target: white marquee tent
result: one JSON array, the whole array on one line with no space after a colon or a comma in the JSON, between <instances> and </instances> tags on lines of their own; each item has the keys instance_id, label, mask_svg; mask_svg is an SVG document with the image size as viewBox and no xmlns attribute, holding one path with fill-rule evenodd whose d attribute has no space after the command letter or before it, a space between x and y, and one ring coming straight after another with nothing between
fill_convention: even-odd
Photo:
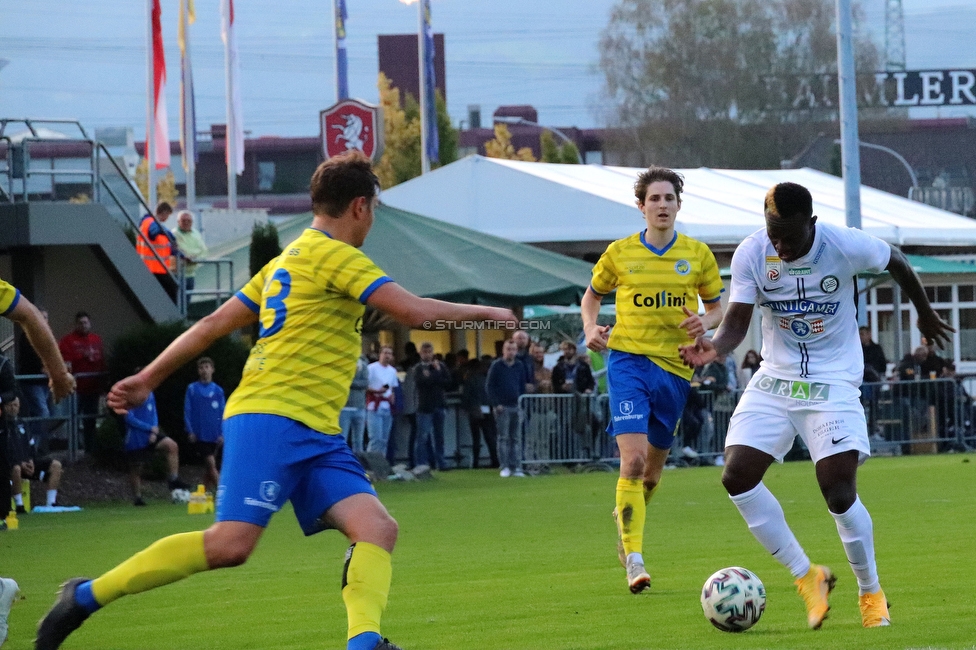
<instances>
[{"instance_id":1,"label":"white marquee tent","mask_svg":"<svg viewBox=\"0 0 976 650\"><path fill-rule=\"evenodd\" d=\"M608 166L531 163L470 156L383 192L382 201L394 207L520 242L556 242L609 241L629 235L642 228L641 214L636 210L633 185L640 169ZM765 192L777 182L792 181L810 188L816 213L822 222L845 225L843 181L837 177L807 168L795 170L721 170L701 168L679 170L685 178L685 189L676 227L679 231L711 245L735 245L763 225L762 208ZM976 246L976 221L967 218L862 185L862 229L892 244L915 246Z\"/></svg>"}]
</instances>

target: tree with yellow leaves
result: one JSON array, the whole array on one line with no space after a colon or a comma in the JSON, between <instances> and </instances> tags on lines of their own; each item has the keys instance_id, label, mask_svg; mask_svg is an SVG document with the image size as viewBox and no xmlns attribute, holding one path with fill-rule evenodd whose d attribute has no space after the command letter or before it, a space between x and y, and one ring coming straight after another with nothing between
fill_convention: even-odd
<instances>
[{"instance_id":1,"label":"tree with yellow leaves","mask_svg":"<svg viewBox=\"0 0 976 650\"><path fill-rule=\"evenodd\" d=\"M172 171L167 169L165 174L157 182L157 202L167 202L174 206L179 195L175 185L175 177ZM148 162L146 158L142 158L137 167L135 175L135 182L144 199L148 202ZM153 211L156 206L149 206Z\"/></svg>"},{"instance_id":2,"label":"tree with yellow leaves","mask_svg":"<svg viewBox=\"0 0 976 650\"><path fill-rule=\"evenodd\" d=\"M524 147L516 151L511 143L511 133L505 123L495 123L494 128L495 139L485 142L485 148L487 156L491 158L495 158L526 161L527 162L537 162L530 147Z\"/></svg>"}]
</instances>

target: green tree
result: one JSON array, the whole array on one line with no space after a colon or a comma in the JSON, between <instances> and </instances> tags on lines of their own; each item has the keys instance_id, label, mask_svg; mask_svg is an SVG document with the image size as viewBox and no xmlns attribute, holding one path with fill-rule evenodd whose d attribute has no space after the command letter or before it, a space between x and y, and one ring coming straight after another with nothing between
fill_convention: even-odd
<instances>
[{"instance_id":1,"label":"green tree","mask_svg":"<svg viewBox=\"0 0 976 650\"><path fill-rule=\"evenodd\" d=\"M437 116L437 124L439 144L439 161L431 167L440 167L452 163L458 159L459 131L453 125L447 110L446 100L438 89L435 93Z\"/></svg>"},{"instance_id":2,"label":"green tree","mask_svg":"<svg viewBox=\"0 0 976 650\"><path fill-rule=\"evenodd\" d=\"M278 231L273 223L262 224L255 223L252 232L251 245L249 251L249 269L251 277L255 275L270 261L281 254L282 250L280 245Z\"/></svg>"},{"instance_id":3,"label":"green tree","mask_svg":"<svg viewBox=\"0 0 976 650\"><path fill-rule=\"evenodd\" d=\"M560 149L560 162L564 164L579 164L580 158L579 150L573 142L566 142Z\"/></svg>"},{"instance_id":4,"label":"green tree","mask_svg":"<svg viewBox=\"0 0 976 650\"><path fill-rule=\"evenodd\" d=\"M378 84L384 117L384 153L375 169L384 189L421 175L421 134L420 109L418 101L409 93L402 97L400 92L384 74L380 72ZM439 146L438 153L439 161L430 163L433 169L458 160L459 131L452 125L443 96L438 90L435 95Z\"/></svg>"},{"instance_id":5,"label":"green tree","mask_svg":"<svg viewBox=\"0 0 976 650\"><path fill-rule=\"evenodd\" d=\"M621 128L625 141L616 144L641 154L636 164L655 162L677 166L779 166L780 159L792 154L823 128L822 122L836 120L836 106L812 110L801 103L794 106L785 92L793 92L797 75L818 75L836 70L836 47L833 26L834 9L832 0L618 0L600 40L600 66L605 76L607 93L614 105L611 122ZM879 62L878 48L863 35L856 39L858 68L869 81Z\"/></svg>"},{"instance_id":6,"label":"green tree","mask_svg":"<svg viewBox=\"0 0 976 650\"><path fill-rule=\"evenodd\" d=\"M540 161L548 163L556 163L561 162L562 158L560 148L556 143L553 133L547 130L543 130L540 136L540 150L541 154Z\"/></svg>"},{"instance_id":7,"label":"green tree","mask_svg":"<svg viewBox=\"0 0 976 650\"><path fill-rule=\"evenodd\" d=\"M511 143L511 133L505 123L495 123L494 128L495 138L485 143L485 149L488 157L506 159L527 161L528 162L537 162L530 147L524 147L516 151Z\"/></svg>"}]
</instances>

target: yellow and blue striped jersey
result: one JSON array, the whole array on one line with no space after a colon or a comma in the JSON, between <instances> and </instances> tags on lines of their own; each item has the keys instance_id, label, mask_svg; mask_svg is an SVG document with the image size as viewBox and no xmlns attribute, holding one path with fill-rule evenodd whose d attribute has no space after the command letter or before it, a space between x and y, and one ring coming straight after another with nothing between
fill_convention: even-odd
<instances>
[{"instance_id":1,"label":"yellow and blue striped jersey","mask_svg":"<svg viewBox=\"0 0 976 650\"><path fill-rule=\"evenodd\" d=\"M705 303L717 301L724 290L715 258L706 245L677 232L670 244L661 251L646 243L642 232L611 243L594 267L591 287L598 295L605 295L616 289L616 324L612 329L609 344L610 349L646 356L664 369L676 375L690 379L694 371L683 364L677 348L692 341L679 325L686 317L682 307L697 311L699 295Z\"/></svg>"},{"instance_id":2,"label":"yellow and blue striped jersey","mask_svg":"<svg viewBox=\"0 0 976 650\"><path fill-rule=\"evenodd\" d=\"M20 297L20 293L16 288L0 279L0 315L6 315L14 309L19 301Z\"/></svg>"},{"instance_id":3,"label":"yellow and blue striped jersey","mask_svg":"<svg viewBox=\"0 0 976 650\"><path fill-rule=\"evenodd\" d=\"M361 325L367 299L380 286L391 280L361 251L318 230L309 228L276 258L270 262L237 293L237 298L259 315L260 333L245 366L241 382L226 404L225 417L246 413L272 414L290 418L326 434L339 434L338 414L345 404L361 350Z\"/></svg>"}]
</instances>

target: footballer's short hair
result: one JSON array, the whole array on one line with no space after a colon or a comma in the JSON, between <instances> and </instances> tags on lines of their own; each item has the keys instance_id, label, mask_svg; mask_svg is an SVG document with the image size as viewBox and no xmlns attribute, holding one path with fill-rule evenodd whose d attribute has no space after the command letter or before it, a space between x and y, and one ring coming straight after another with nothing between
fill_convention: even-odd
<instances>
[{"instance_id":1,"label":"footballer's short hair","mask_svg":"<svg viewBox=\"0 0 976 650\"><path fill-rule=\"evenodd\" d=\"M314 214L327 216L339 218L355 198L364 197L371 202L378 192L379 180L373 171L371 161L361 152L354 150L333 157L320 164L311 178L310 192Z\"/></svg>"},{"instance_id":2,"label":"footballer's short hair","mask_svg":"<svg viewBox=\"0 0 976 650\"><path fill-rule=\"evenodd\" d=\"M656 166L651 166L639 175L635 184L635 196L640 203L644 202L648 186L653 183L659 181L670 182L675 190L675 195L680 203L684 180L680 173L668 168Z\"/></svg>"},{"instance_id":3,"label":"footballer's short hair","mask_svg":"<svg viewBox=\"0 0 976 650\"><path fill-rule=\"evenodd\" d=\"M771 216L784 219L791 219L799 216L809 218L813 215L812 197L808 189L801 185L790 182L782 182L770 188L765 197L764 210Z\"/></svg>"}]
</instances>

